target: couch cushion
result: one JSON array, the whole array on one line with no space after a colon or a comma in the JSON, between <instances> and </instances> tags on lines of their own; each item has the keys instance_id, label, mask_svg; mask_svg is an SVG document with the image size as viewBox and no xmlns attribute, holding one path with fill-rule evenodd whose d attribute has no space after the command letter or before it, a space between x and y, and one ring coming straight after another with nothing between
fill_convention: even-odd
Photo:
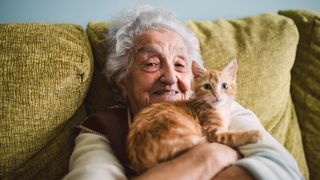
<instances>
[{"instance_id":1,"label":"couch cushion","mask_svg":"<svg viewBox=\"0 0 320 180\"><path fill-rule=\"evenodd\" d=\"M294 62L297 43L298 41L298 32L293 22L289 19L282 16L271 14L266 14L258 16L245 18L238 20L227 20L192 22L187 23L196 34L200 41L203 58L205 59L205 66L209 68L218 68L224 66L231 58L237 58L239 63L238 80L238 89L237 100L242 104L255 112L267 130L282 144L287 148L296 159L304 175L308 178L308 173L301 139L301 135L290 93L290 71Z\"/></svg>"},{"instance_id":2,"label":"couch cushion","mask_svg":"<svg viewBox=\"0 0 320 180\"><path fill-rule=\"evenodd\" d=\"M0 147L0 179L58 179L68 168L69 157L72 150L76 133L74 126L82 120L86 114L82 104L92 76L92 56L88 40L83 29L79 25L32 23L22 23L20 24L4 24L0 25L0 104Z\"/></svg>"},{"instance_id":3,"label":"couch cushion","mask_svg":"<svg viewBox=\"0 0 320 180\"><path fill-rule=\"evenodd\" d=\"M305 160L299 127L290 94L290 71L294 62L296 48L298 41L298 32L294 23L288 18L275 14L265 14L236 20L189 21L186 23L200 40L202 54L207 68L220 68L226 65L232 58L237 58L239 63L237 100L242 104L252 110L256 113L267 130L271 132L278 141L284 145L293 155L297 160L300 167L305 176L308 177L308 172ZM87 106L90 111L99 111L114 103L109 86L106 84L103 91L98 85L106 82L101 73L94 77L93 84L89 93ZM96 64L101 67L105 59L105 38L104 34L107 30L108 24L99 22L91 22L88 26L88 33L93 49ZM99 99L96 97L105 97L105 99ZM105 95L98 95L102 93Z\"/></svg>"},{"instance_id":4,"label":"couch cushion","mask_svg":"<svg viewBox=\"0 0 320 180\"><path fill-rule=\"evenodd\" d=\"M280 11L280 14L292 18L298 28L300 36L295 63L292 70L292 86L291 90L297 113L299 122L302 132L302 137L304 145L306 157L310 172L310 179L320 179L320 137L319 133L320 129L320 55L320 13L302 10L292 10L290 11Z\"/></svg>"}]
</instances>

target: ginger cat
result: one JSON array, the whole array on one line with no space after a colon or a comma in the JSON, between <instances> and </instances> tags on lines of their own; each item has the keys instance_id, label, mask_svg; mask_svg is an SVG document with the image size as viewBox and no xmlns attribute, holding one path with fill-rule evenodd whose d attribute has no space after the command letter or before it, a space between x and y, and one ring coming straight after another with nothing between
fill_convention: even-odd
<instances>
[{"instance_id":1,"label":"ginger cat","mask_svg":"<svg viewBox=\"0 0 320 180\"><path fill-rule=\"evenodd\" d=\"M235 97L236 89L236 83L237 63L234 59L222 71L212 70L206 72L194 63L196 67L194 72L195 78L192 87L194 94L189 100L183 101L155 103L141 110L135 117L132 125L129 131L127 142L129 159L130 159L133 167L139 174L159 163L173 158L181 154L196 145L205 141L222 143L234 147L250 143L254 143L262 140L263 136L261 132L257 130L239 131L228 131L231 117L230 106Z\"/></svg>"}]
</instances>

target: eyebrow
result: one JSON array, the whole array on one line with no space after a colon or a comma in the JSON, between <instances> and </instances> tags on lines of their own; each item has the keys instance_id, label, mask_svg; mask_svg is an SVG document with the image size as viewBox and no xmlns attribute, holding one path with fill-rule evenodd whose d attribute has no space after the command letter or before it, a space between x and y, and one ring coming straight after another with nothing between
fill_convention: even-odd
<instances>
[{"instance_id":1,"label":"eyebrow","mask_svg":"<svg viewBox=\"0 0 320 180\"><path fill-rule=\"evenodd\" d=\"M143 52L160 53L157 49L151 46L143 46L139 48L135 51L138 52L140 52L138 53Z\"/></svg>"},{"instance_id":2,"label":"eyebrow","mask_svg":"<svg viewBox=\"0 0 320 180\"><path fill-rule=\"evenodd\" d=\"M161 54L161 52L159 50L152 46L143 46L139 48L135 51L137 52L141 53L139 52L155 53ZM186 52L186 48L182 47L179 47L175 49L178 49L178 53L182 52Z\"/></svg>"}]
</instances>

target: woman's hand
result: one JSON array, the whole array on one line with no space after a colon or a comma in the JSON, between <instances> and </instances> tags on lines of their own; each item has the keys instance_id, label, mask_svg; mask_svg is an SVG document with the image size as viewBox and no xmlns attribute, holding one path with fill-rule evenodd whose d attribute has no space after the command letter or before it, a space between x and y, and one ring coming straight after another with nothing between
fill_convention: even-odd
<instances>
[{"instance_id":1,"label":"woman's hand","mask_svg":"<svg viewBox=\"0 0 320 180\"><path fill-rule=\"evenodd\" d=\"M234 163L239 159L241 158L241 157L240 153L236 150L228 146L218 143L205 143L197 146L192 149L191 150L191 151L196 150L194 151L198 151L198 153L202 153L208 164L207 167L207 173L205 174L211 174L210 178L214 177L216 175L222 170L230 166Z\"/></svg>"},{"instance_id":2,"label":"woman's hand","mask_svg":"<svg viewBox=\"0 0 320 180\"><path fill-rule=\"evenodd\" d=\"M194 179L210 179L219 173L223 169L231 165L240 158L239 153L235 150L228 146L217 143L204 143L197 145L185 153L178 157L174 159L160 164L155 167L150 169L135 179L137 179Z\"/></svg>"}]
</instances>

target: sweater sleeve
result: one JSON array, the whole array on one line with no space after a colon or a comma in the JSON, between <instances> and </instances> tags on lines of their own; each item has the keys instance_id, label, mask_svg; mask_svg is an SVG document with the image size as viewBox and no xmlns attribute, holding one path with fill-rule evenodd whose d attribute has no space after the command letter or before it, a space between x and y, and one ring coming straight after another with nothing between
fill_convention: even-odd
<instances>
[{"instance_id":1,"label":"sweater sleeve","mask_svg":"<svg viewBox=\"0 0 320 180\"><path fill-rule=\"evenodd\" d=\"M75 179L80 180L89 180L116 179L118 180L127 179L125 175L124 169L115 156L110 146L107 138L103 136L91 133L82 133L77 136L75 143L75 147L70 159L69 166L69 172L64 178L64 180L71 180Z\"/></svg>"},{"instance_id":2,"label":"sweater sleeve","mask_svg":"<svg viewBox=\"0 0 320 180\"><path fill-rule=\"evenodd\" d=\"M256 115L254 113L238 104L239 103L234 102L232 106L232 118L230 126L230 130L241 130L258 129L264 132L265 137L263 141L258 143L245 145L239 147L239 151L243 154L244 158L237 161L235 165L241 166L247 170L257 179L271 179L275 180L292 179L304 179L299 169L295 160L289 152L267 132L260 122Z\"/></svg>"}]
</instances>

